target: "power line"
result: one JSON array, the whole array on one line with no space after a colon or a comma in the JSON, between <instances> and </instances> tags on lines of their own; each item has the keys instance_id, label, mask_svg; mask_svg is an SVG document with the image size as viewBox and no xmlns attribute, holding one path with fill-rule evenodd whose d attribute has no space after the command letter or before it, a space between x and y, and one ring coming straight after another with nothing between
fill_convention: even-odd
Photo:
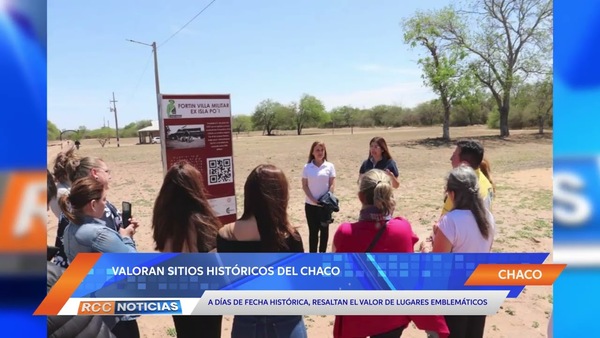
<instances>
[{"instance_id":1,"label":"power line","mask_svg":"<svg viewBox=\"0 0 600 338\"><path fill-rule=\"evenodd\" d=\"M136 94L142 79L152 59L152 54L151 52L144 67L143 71L135 85L134 89L129 98L128 101L134 98Z\"/></svg>"},{"instance_id":2,"label":"power line","mask_svg":"<svg viewBox=\"0 0 600 338\"><path fill-rule=\"evenodd\" d=\"M161 47L167 43L171 39L186 27L193 21L209 7L217 0L213 0L207 5L198 13L190 20L185 24L178 30L162 43L158 46Z\"/></svg>"}]
</instances>

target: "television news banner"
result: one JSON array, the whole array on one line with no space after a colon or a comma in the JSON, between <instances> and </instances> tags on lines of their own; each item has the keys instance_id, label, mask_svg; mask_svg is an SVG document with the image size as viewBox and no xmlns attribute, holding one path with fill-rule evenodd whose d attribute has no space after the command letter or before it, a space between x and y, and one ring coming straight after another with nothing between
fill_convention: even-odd
<instances>
[{"instance_id":1,"label":"television news banner","mask_svg":"<svg viewBox=\"0 0 600 338\"><path fill-rule=\"evenodd\" d=\"M189 314L208 314L253 315L286 314L325 315L394 314L435 315L458 314L470 315L495 313L507 297L517 297L525 285L551 285L564 268L565 264L542 264L547 257L547 253L525 254L456 255L448 254L254 254L149 254L79 254L36 311L37 315ZM165 171L177 161L186 160L202 172L205 185L211 197L210 203L225 224L236 219L236 202L234 182L230 95L161 95L161 154Z\"/></svg>"}]
</instances>

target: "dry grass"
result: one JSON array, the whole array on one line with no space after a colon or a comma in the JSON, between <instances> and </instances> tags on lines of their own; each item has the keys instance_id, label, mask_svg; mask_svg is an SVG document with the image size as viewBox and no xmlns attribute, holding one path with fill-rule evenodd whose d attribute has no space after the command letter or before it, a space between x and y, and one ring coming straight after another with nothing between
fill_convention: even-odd
<instances>
[{"instance_id":1,"label":"dry grass","mask_svg":"<svg viewBox=\"0 0 600 338\"><path fill-rule=\"evenodd\" d=\"M454 145L438 140L442 128L411 128L385 129L355 129L352 136L349 130L306 130L303 136L287 135L263 137L256 133L234 136L235 179L239 211L243 206L243 184L250 170L260 163L272 163L282 168L290 181L290 219L299 229L307 246L308 233L304 217L303 204L304 198L300 182L302 168L307 159L309 148L313 140L322 140L326 143L330 162L335 164L338 176L336 192L341 202L341 211L335 215L336 222L356 219L360 205L356 197L356 181L360 164L367 157L369 140L374 136L383 136L388 142L392 154L398 164L401 185L396 194L398 213L410 220L416 233L424 239L441 210L445 175L450 168L449 160ZM501 139L496 136L497 131L476 126L450 129L452 137L476 137L484 142L487 156L491 161L498 194L493 207L498 230L494 246L495 252L549 252L552 248L552 135L538 136L532 131L513 131L511 138ZM81 154L102 157L114 173L108 198L116 204L124 200L132 201L134 214L140 221L143 227L136 237L139 251L153 251L150 227L153 203L162 181L160 149L158 145L135 145L138 139L122 139L119 149L114 139L103 149L96 140L87 140L82 143ZM530 287L518 299L505 301L503 310L488 318L485 337L544 337L549 312L551 308L551 287ZM173 325L170 317L146 317L139 320L143 337L163 337ZM333 316L308 316L309 337L331 337ZM49 222L48 241L53 244L57 222L52 216ZM60 145L48 146L49 163L60 150ZM424 337L423 333L409 327L403 337ZM227 316L223 322L224 337L230 332L231 320Z\"/></svg>"}]
</instances>

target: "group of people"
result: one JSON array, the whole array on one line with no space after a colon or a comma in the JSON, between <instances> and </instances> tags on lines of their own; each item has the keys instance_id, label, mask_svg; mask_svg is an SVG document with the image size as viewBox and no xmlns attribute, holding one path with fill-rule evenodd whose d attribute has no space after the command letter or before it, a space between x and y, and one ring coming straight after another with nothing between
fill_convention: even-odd
<instances>
[{"instance_id":1,"label":"group of people","mask_svg":"<svg viewBox=\"0 0 600 338\"><path fill-rule=\"evenodd\" d=\"M260 164L249 173L244 185L244 204L242 216L233 223L223 225L211 207L203 185L203 175L194 167L183 160L169 168L155 201L151 227L157 251L164 252L305 252L303 241L297 229L290 223L288 210L289 194L288 180L282 169L270 164ZM58 155L54 164L54 177L48 181L58 183L57 197L49 196L51 209L58 214L59 223L54 260L64 268L81 252L137 252L134 236L139 225L133 217L125 227L117 209L108 200L111 171L102 159L91 157L80 157L73 149ZM346 222L339 225L333 237L332 252L413 252L418 239L408 220L394 215L396 205L393 193L400 185L398 168L383 137L371 139L368 159L363 162L359 170L358 197L362 207L355 222ZM476 140L459 141L451 160L454 168L448 175L444 213L433 229L432 248L433 252L489 252L494 238L494 220L490 213L493 196L493 183L482 173L483 147ZM335 338L356 337L399 337L411 321L432 337L482 337L486 316L336 316L333 333ZM309 232L309 252L327 252L329 227L333 222L331 214L338 206L334 195L336 171L334 165L328 161L324 142L313 142L302 176L302 186L305 193L305 211ZM308 336L302 316L274 316L234 316L231 337L278 337L301 338ZM220 337L222 316L172 316L178 337ZM135 316L124 316L112 322L100 322L103 332L118 337L140 337Z\"/></svg>"},{"instance_id":2,"label":"group of people","mask_svg":"<svg viewBox=\"0 0 600 338\"><path fill-rule=\"evenodd\" d=\"M416 250L420 252L455 253L487 253L491 251L495 230L495 222L491 212L495 190L489 162L484 157L484 148L480 142L473 140L459 140L450 159L452 169L448 175L445 191L446 195L440 219L433 226L432 235ZM396 206L393 191L400 186L398 168L383 137L374 137L369 143L369 157L360 165L358 181L358 197L362 205L357 221L342 223L336 230L332 245L332 252L415 252L415 244L419 241L408 220L400 216L394 217ZM400 337L409 322L413 321L420 329L427 331L429 337L483 337L486 316L363 316L336 316L334 327L334 337L369 337L385 338ZM319 201L325 194L334 192L336 172L334 164L327 161L326 145L322 142L314 142L311 147L308 160L304 167L302 179L302 186L306 196L305 211L309 232L310 252L326 252L329 235L328 229L319 221L327 210Z\"/></svg>"},{"instance_id":3,"label":"group of people","mask_svg":"<svg viewBox=\"0 0 600 338\"><path fill-rule=\"evenodd\" d=\"M54 274L61 274L80 252L137 252L133 237L139 224L135 219L130 219L129 225L125 226L117 208L107 200L108 184L111 178L111 171L102 159L94 157L81 157L76 154L74 147L65 152L59 153L54 162L52 175L48 170L48 192L53 194L48 196L48 208L59 218L55 246L48 248L50 262L61 269L51 267ZM86 324L101 329L109 337L139 337L139 330L135 316L123 316L119 318L104 318L99 322L90 321ZM76 336L79 332L73 330L80 329L79 318L73 318L69 321L55 320L49 317L48 322L48 333L58 337Z\"/></svg>"}]
</instances>

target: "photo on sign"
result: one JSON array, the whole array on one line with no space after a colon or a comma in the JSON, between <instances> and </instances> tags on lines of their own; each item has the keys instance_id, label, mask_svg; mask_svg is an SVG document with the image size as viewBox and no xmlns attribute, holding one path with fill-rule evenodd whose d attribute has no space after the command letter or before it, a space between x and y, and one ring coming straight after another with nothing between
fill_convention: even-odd
<instances>
[{"instance_id":1,"label":"photo on sign","mask_svg":"<svg viewBox=\"0 0 600 338\"><path fill-rule=\"evenodd\" d=\"M206 146L205 125L203 124L198 124L194 125L165 125L166 141L166 149L179 149L202 148Z\"/></svg>"}]
</instances>

